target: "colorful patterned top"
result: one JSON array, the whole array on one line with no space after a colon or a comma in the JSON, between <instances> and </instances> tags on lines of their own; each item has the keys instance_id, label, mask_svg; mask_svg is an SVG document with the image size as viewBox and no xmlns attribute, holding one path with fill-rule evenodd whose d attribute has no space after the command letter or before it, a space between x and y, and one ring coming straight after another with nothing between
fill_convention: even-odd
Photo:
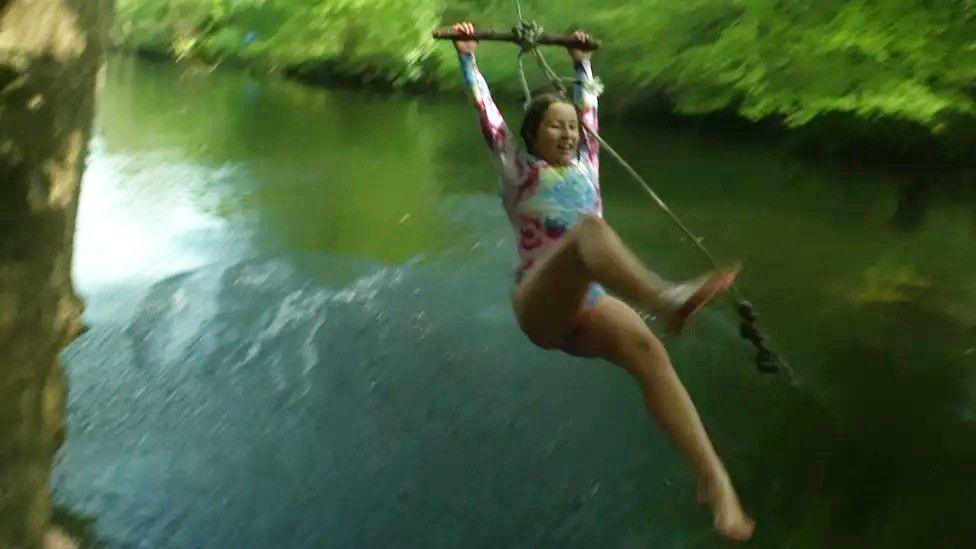
<instances>
[{"instance_id":1,"label":"colorful patterned top","mask_svg":"<svg viewBox=\"0 0 976 549\"><path fill-rule=\"evenodd\" d=\"M479 110L481 127L499 168L502 200L510 221L518 236L518 251L521 259L517 272L517 276L527 269L569 229L588 213L602 217L602 202L599 184L599 142L584 130L577 156L569 166L554 166L516 147L515 141L500 111L494 103L486 82L479 71L473 54L459 54L461 68L465 82ZM582 112L582 122L598 132L597 96L577 82L573 91L573 102ZM593 78L589 62L583 60L575 65L578 82L589 83Z\"/></svg>"}]
</instances>

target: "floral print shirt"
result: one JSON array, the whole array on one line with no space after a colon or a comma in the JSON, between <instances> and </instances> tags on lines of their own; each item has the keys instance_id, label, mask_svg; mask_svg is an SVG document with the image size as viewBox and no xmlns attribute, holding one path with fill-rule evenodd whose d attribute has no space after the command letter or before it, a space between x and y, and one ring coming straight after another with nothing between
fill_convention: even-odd
<instances>
[{"instance_id":1,"label":"floral print shirt","mask_svg":"<svg viewBox=\"0 0 976 549\"><path fill-rule=\"evenodd\" d=\"M465 83L479 111L481 128L499 169L502 202L518 238L518 251L521 260L517 271L519 275L541 256L570 228L588 213L602 217L602 202L599 184L599 142L587 132L583 132L579 152L569 166L554 166L516 147L515 141L500 111L492 100L488 86L478 68L473 54L459 54L461 68ZM583 123L598 133L597 96L583 84L592 84L593 78L589 61L576 62L577 83L573 90L573 102L581 110Z\"/></svg>"}]
</instances>

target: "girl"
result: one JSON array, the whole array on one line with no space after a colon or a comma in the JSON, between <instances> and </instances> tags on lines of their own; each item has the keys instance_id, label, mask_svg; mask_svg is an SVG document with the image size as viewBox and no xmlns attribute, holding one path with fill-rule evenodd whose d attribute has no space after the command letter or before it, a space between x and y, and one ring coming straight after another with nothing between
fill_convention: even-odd
<instances>
[{"instance_id":1,"label":"girl","mask_svg":"<svg viewBox=\"0 0 976 549\"><path fill-rule=\"evenodd\" d=\"M697 475L699 501L711 507L717 532L728 538L742 541L751 537L755 522L743 511L725 467L713 448L690 397L674 371L665 348L636 311L625 302L608 294L604 287L646 310L663 314L669 331L679 333L689 317L712 298L730 287L738 272L738 266L709 274L682 284L670 284L646 269L603 219L599 182L599 142L583 129L583 123L598 132L597 97L584 85L593 81L588 51L569 48L578 78L571 102L556 93L538 96L528 104L520 133L526 150L520 153L475 63L476 40L454 40L465 82L480 112L481 127L500 172L504 207L519 237L518 249L521 260L516 272L512 303L520 327L531 341L543 349L558 349L575 356L604 358L622 367L635 378L655 419ZM471 36L475 27L467 21L453 26L456 33ZM573 35L584 44L590 37L579 30Z\"/></svg>"}]
</instances>

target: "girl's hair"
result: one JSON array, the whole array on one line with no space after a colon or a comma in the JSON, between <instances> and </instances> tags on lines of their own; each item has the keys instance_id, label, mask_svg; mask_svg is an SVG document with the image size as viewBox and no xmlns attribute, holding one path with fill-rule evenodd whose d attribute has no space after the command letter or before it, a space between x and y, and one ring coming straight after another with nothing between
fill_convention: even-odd
<instances>
[{"instance_id":1,"label":"girl's hair","mask_svg":"<svg viewBox=\"0 0 976 549\"><path fill-rule=\"evenodd\" d=\"M580 136L579 143L582 143L583 139L582 115L579 108L570 100L562 94L557 92L550 92L534 96L528 104L524 112L520 135L525 145L526 151L535 156L534 142L541 124L550 105L554 103L564 103L572 106L577 113L578 125Z\"/></svg>"}]
</instances>

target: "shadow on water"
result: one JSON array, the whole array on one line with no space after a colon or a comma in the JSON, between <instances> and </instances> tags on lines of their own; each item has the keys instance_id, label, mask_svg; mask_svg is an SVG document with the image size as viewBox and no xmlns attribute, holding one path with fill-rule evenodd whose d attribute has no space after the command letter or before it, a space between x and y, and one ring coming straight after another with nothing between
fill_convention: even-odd
<instances>
[{"instance_id":1,"label":"shadow on water","mask_svg":"<svg viewBox=\"0 0 976 549\"><path fill-rule=\"evenodd\" d=\"M829 540L831 546L917 547L939 539L939 546L964 547L976 541L976 527L957 510L972 505L976 481L971 480L976 469L970 457L976 449L972 419L973 364L959 346L972 339L973 329L965 329L952 319L910 305L894 307L872 307L876 317L886 318L889 326L916 326L916 333L865 339L860 333L835 342L816 359L831 383L817 399L799 392L773 400L759 394L749 411L776 428L766 437L752 438L749 454L740 456L747 500L753 501L764 528L755 541L771 546L817 547ZM953 358L934 352L918 342L936 339L957 352Z\"/></svg>"},{"instance_id":2,"label":"shadow on water","mask_svg":"<svg viewBox=\"0 0 976 549\"><path fill-rule=\"evenodd\" d=\"M933 188L933 182L929 179L921 177L916 177L911 179L909 183L904 186L898 200L897 207L892 220L893 226L903 231L909 232L919 229L924 223Z\"/></svg>"}]
</instances>

